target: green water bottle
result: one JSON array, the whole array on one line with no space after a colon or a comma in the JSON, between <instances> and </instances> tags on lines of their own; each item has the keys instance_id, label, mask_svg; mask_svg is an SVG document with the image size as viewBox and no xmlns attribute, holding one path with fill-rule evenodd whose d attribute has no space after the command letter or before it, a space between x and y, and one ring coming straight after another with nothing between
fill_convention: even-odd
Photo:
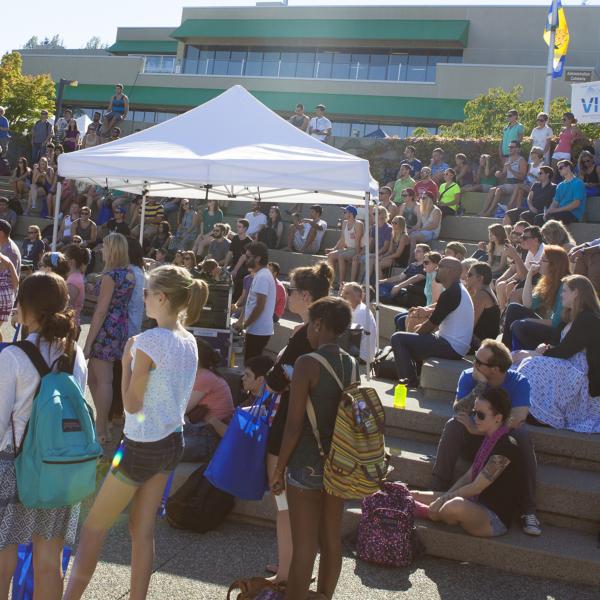
<instances>
[{"instance_id":1,"label":"green water bottle","mask_svg":"<svg viewBox=\"0 0 600 600\"><path fill-rule=\"evenodd\" d=\"M406 409L407 388L407 384L406 380L400 380L400 382L395 386L394 391L394 408L399 409Z\"/></svg>"}]
</instances>

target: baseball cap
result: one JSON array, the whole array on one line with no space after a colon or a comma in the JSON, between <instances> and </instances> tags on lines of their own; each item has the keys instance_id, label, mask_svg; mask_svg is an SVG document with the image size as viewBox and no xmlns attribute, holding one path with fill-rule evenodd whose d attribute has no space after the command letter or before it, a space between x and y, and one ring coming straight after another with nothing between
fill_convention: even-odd
<instances>
[{"instance_id":1,"label":"baseball cap","mask_svg":"<svg viewBox=\"0 0 600 600\"><path fill-rule=\"evenodd\" d=\"M344 209L344 212L350 213L354 216L356 217L358 213L358 211L355 207L351 205L347 205Z\"/></svg>"},{"instance_id":2,"label":"baseball cap","mask_svg":"<svg viewBox=\"0 0 600 600\"><path fill-rule=\"evenodd\" d=\"M318 104L315 108L323 110L326 110L326 106L322 104Z\"/></svg>"},{"instance_id":3,"label":"baseball cap","mask_svg":"<svg viewBox=\"0 0 600 600\"><path fill-rule=\"evenodd\" d=\"M128 212L127 211L126 207L121 205L120 206L116 206L114 210L116 211L114 212L124 213Z\"/></svg>"},{"instance_id":4,"label":"baseball cap","mask_svg":"<svg viewBox=\"0 0 600 600\"><path fill-rule=\"evenodd\" d=\"M518 116L518 111L516 109L512 109L507 112L506 116Z\"/></svg>"}]
</instances>

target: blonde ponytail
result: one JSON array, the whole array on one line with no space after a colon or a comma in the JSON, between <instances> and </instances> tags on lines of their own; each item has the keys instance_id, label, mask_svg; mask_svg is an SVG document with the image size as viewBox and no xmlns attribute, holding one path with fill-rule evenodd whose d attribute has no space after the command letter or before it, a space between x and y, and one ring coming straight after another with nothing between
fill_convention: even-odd
<instances>
[{"instance_id":1,"label":"blonde ponytail","mask_svg":"<svg viewBox=\"0 0 600 600\"><path fill-rule=\"evenodd\" d=\"M209 292L207 283L205 281L198 279L193 279L190 291L190 295L187 307L186 316L184 322L185 326L191 326L199 321L203 309L207 301Z\"/></svg>"}]
</instances>

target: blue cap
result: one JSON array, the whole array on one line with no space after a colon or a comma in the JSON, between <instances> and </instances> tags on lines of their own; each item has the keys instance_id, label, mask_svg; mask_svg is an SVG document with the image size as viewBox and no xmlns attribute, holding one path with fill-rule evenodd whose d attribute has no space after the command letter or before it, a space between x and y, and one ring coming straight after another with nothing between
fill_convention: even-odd
<instances>
[{"instance_id":1,"label":"blue cap","mask_svg":"<svg viewBox=\"0 0 600 600\"><path fill-rule=\"evenodd\" d=\"M122 213L126 213L127 212L127 208L125 206L119 205L120 206L116 206L114 210L116 212Z\"/></svg>"},{"instance_id":2,"label":"blue cap","mask_svg":"<svg viewBox=\"0 0 600 600\"><path fill-rule=\"evenodd\" d=\"M355 217L357 216L358 212L357 208L351 205L348 205L344 208L344 212L351 213Z\"/></svg>"}]
</instances>

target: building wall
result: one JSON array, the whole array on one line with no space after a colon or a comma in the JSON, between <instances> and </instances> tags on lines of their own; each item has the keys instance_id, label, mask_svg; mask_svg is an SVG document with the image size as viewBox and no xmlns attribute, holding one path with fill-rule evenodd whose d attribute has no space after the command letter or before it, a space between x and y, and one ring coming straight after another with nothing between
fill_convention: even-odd
<instances>
[{"instance_id":1,"label":"building wall","mask_svg":"<svg viewBox=\"0 0 600 600\"><path fill-rule=\"evenodd\" d=\"M174 41L170 36L176 27L118 27L117 30L116 40L139 41L151 40L155 40Z\"/></svg>"}]
</instances>

